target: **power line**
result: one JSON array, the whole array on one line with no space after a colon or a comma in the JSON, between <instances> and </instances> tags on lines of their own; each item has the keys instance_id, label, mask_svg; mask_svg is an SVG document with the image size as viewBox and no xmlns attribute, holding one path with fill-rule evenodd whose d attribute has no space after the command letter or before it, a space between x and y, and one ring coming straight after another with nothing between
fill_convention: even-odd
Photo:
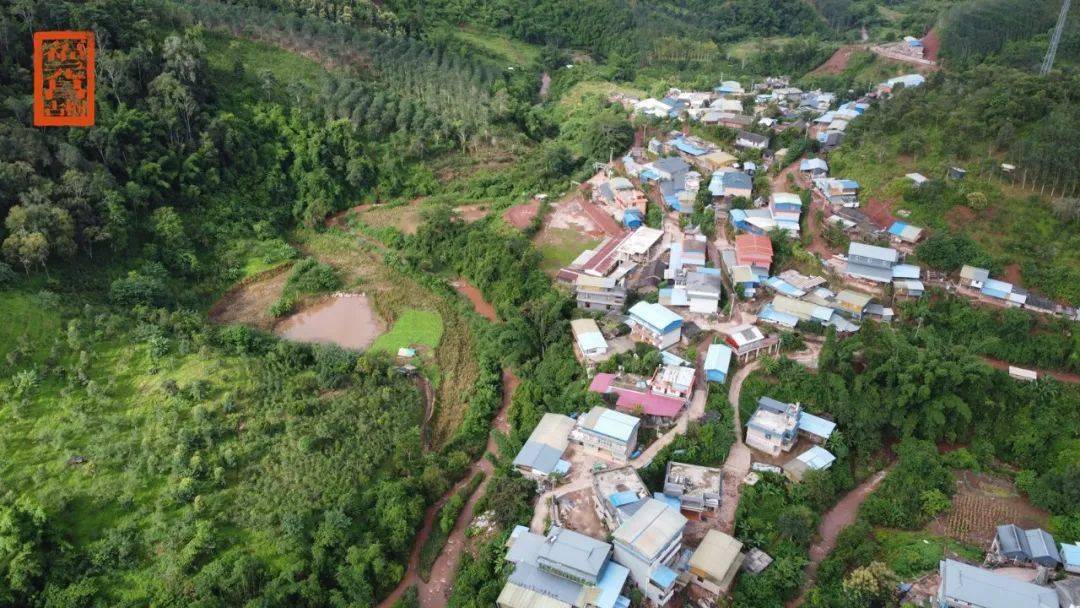
<instances>
[{"instance_id":1,"label":"power line","mask_svg":"<svg viewBox=\"0 0 1080 608\"><path fill-rule=\"evenodd\" d=\"M1057 49L1063 32L1071 2L1071 0L1063 0L1063 2L1055 28L1048 51L1040 70L1040 75L1047 75L1052 68L1055 58Z\"/></svg>"}]
</instances>

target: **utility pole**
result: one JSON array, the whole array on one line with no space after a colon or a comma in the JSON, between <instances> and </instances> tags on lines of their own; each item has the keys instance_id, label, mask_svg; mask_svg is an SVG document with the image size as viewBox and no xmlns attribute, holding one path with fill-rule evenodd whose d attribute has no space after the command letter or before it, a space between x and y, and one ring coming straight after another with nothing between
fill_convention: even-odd
<instances>
[{"instance_id":1,"label":"utility pole","mask_svg":"<svg viewBox=\"0 0 1080 608\"><path fill-rule=\"evenodd\" d=\"M1071 2L1071 0L1063 0L1062 6L1059 15L1050 43L1046 56L1040 70L1040 75L1045 76L1052 69L1056 54L1064 28Z\"/></svg>"}]
</instances>

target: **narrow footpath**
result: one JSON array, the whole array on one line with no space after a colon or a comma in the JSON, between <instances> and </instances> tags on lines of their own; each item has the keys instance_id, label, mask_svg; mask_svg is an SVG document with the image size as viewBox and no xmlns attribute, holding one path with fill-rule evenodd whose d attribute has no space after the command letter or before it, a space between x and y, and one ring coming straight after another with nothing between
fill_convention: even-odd
<instances>
[{"instance_id":1,"label":"narrow footpath","mask_svg":"<svg viewBox=\"0 0 1080 608\"><path fill-rule=\"evenodd\" d=\"M755 359L737 370L732 377L729 389L728 398L733 411L733 421L735 441L723 466L723 493L717 529L729 534L733 533L736 512L741 493L742 480L750 471L752 460L751 452L744 442L739 407L739 401L743 383L748 376L760 366L760 359Z\"/></svg>"},{"instance_id":2,"label":"narrow footpath","mask_svg":"<svg viewBox=\"0 0 1080 608\"><path fill-rule=\"evenodd\" d=\"M871 493L881 482L891 468L890 465L862 482L845 496L824 515L818 529L818 539L810 548L810 562L804 573L802 590L799 596L788 602L787 608L793 608L802 604L806 593L812 586L819 565L835 546L837 538L840 532L855 521L859 506L868 498Z\"/></svg>"},{"instance_id":3,"label":"narrow footpath","mask_svg":"<svg viewBox=\"0 0 1080 608\"><path fill-rule=\"evenodd\" d=\"M446 605L451 592L453 580L462 556L468 545L468 540L465 534L475 516L474 509L476 503L484 494L494 468L487 454L499 454L494 431L489 436L484 453L472 464L464 477L426 510L421 529L414 542L405 574L394 590L379 604L379 608L390 608L398 601L409 587L417 586L420 608L440 608ZM470 481L478 472L485 475L482 482L471 495L460 512L446 543L434 563L428 581L423 581L419 575L419 562L422 548L432 532L438 512L447 501ZM510 432L507 415L512 396L520 381L511 370L504 368L502 374L502 386L503 400L499 411L492 422L492 429L504 433ZM454 283L454 287L471 301L478 313L493 321L498 321L495 311L474 286L463 280Z\"/></svg>"}]
</instances>

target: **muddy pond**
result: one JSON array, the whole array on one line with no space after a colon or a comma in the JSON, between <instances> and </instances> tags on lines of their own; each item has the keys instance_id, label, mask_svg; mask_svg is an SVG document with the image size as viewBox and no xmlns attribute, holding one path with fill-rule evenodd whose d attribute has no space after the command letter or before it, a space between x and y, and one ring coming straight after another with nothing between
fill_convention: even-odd
<instances>
[{"instance_id":1,"label":"muddy pond","mask_svg":"<svg viewBox=\"0 0 1080 608\"><path fill-rule=\"evenodd\" d=\"M338 294L319 301L281 321L275 328L275 333L284 338L300 342L312 342L337 345L345 349L362 350L370 347L385 330L385 325L375 312L367 296L363 294Z\"/></svg>"}]
</instances>

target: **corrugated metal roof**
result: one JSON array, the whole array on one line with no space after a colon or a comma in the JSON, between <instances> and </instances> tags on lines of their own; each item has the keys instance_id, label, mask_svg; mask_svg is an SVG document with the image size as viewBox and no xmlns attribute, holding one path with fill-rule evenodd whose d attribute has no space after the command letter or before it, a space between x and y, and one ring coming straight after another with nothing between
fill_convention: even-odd
<instances>
[{"instance_id":1,"label":"corrugated metal roof","mask_svg":"<svg viewBox=\"0 0 1080 608\"><path fill-rule=\"evenodd\" d=\"M795 328L800 318L788 313L775 311L771 304L767 304L759 313L758 317L763 321L775 323L790 328Z\"/></svg>"},{"instance_id":2,"label":"corrugated metal roof","mask_svg":"<svg viewBox=\"0 0 1080 608\"><path fill-rule=\"evenodd\" d=\"M621 591L630 572L626 567L614 562L609 562L597 584L599 594L588 603L599 608L614 608L619 601Z\"/></svg>"},{"instance_id":3,"label":"corrugated metal roof","mask_svg":"<svg viewBox=\"0 0 1080 608\"><path fill-rule=\"evenodd\" d=\"M828 440L836 426L835 422L830 421L812 414L803 411L800 416L798 425L800 430Z\"/></svg>"},{"instance_id":4,"label":"corrugated metal roof","mask_svg":"<svg viewBox=\"0 0 1080 608\"><path fill-rule=\"evenodd\" d=\"M854 276L878 282L885 283L891 282L893 277L890 269L856 263L849 258L845 266L845 273Z\"/></svg>"},{"instance_id":5,"label":"corrugated metal roof","mask_svg":"<svg viewBox=\"0 0 1080 608\"><path fill-rule=\"evenodd\" d=\"M856 256L888 262L894 264L899 260L899 252L891 248L880 247L857 242L853 242L849 244L848 256Z\"/></svg>"},{"instance_id":6,"label":"corrugated metal roof","mask_svg":"<svg viewBox=\"0 0 1080 608\"><path fill-rule=\"evenodd\" d=\"M607 436L623 442L629 441L635 433L639 424L638 418L617 411L597 406L589 413L598 412L594 420L590 421L590 430Z\"/></svg>"},{"instance_id":7,"label":"corrugated metal roof","mask_svg":"<svg viewBox=\"0 0 1080 608\"><path fill-rule=\"evenodd\" d=\"M732 350L727 346L722 344L711 344L708 349L703 368L707 371L719 371L727 374L730 364L732 354Z\"/></svg>"},{"instance_id":8,"label":"corrugated metal roof","mask_svg":"<svg viewBox=\"0 0 1080 608\"><path fill-rule=\"evenodd\" d=\"M629 312L630 316L648 325L652 328L662 333L666 333L679 327L682 322L682 317L662 305L641 301L630 308Z\"/></svg>"},{"instance_id":9,"label":"corrugated metal roof","mask_svg":"<svg viewBox=\"0 0 1080 608\"><path fill-rule=\"evenodd\" d=\"M921 268L918 266L907 264L898 264L892 267L892 277L895 279L919 279L921 275Z\"/></svg>"},{"instance_id":10,"label":"corrugated metal roof","mask_svg":"<svg viewBox=\"0 0 1080 608\"><path fill-rule=\"evenodd\" d=\"M638 501L640 498L636 492L632 490L627 490L612 494L608 497L608 501L616 508Z\"/></svg>"},{"instance_id":11,"label":"corrugated metal roof","mask_svg":"<svg viewBox=\"0 0 1080 608\"><path fill-rule=\"evenodd\" d=\"M1080 566L1080 544L1073 544L1063 543L1061 546L1061 555L1063 563L1072 566Z\"/></svg>"},{"instance_id":12,"label":"corrugated metal roof","mask_svg":"<svg viewBox=\"0 0 1080 608\"><path fill-rule=\"evenodd\" d=\"M964 265L960 272L960 277L967 280L983 282L987 280L989 276L989 271L983 268L975 267L968 265Z\"/></svg>"},{"instance_id":13,"label":"corrugated metal roof","mask_svg":"<svg viewBox=\"0 0 1080 608\"><path fill-rule=\"evenodd\" d=\"M716 581L722 580L733 567L737 568L741 560L742 543L731 536L715 529L710 529L694 551L688 563L690 568L706 574L710 578Z\"/></svg>"},{"instance_id":14,"label":"corrugated metal roof","mask_svg":"<svg viewBox=\"0 0 1080 608\"><path fill-rule=\"evenodd\" d=\"M983 608L1059 608L1058 595L1051 589L1020 581L976 567L952 560L943 560L940 566L942 593L947 600L966 602L971 605Z\"/></svg>"},{"instance_id":15,"label":"corrugated metal roof","mask_svg":"<svg viewBox=\"0 0 1080 608\"><path fill-rule=\"evenodd\" d=\"M655 558L677 536L681 533L687 521L677 510L669 508L664 502L649 498L632 517L616 529L613 535L614 540L632 549L649 560Z\"/></svg>"},{"instance_id":16,"label":"corrugated metal roof","mask_svg":"<svg viewBox=\"0 0 1080 608\"><path fill-rule=\"evenodd\" d=\"M826 449L820 446L814 446L796 458L806 464L808 468L815 470L821 470L829 468L835 461L836 457Z\"/></svg>"},{"instance_id":17,"label":"corrugated metal roof","mask_svg":"<svg viewBox=\"0 0 1080 608\"><path fill-rule=\"evenodd\" d=\"M662 589L666 589L673 585L677 577L677 573L665 565L663 565L653 572L650 577L651 581L657 584Z\"/></svg>"}]
</instances>

